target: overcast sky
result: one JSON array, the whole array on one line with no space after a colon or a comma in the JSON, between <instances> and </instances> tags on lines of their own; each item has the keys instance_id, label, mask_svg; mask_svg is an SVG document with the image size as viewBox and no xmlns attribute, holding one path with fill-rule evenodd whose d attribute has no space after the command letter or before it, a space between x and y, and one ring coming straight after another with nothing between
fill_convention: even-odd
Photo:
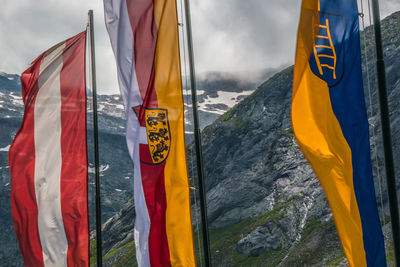
<instances>
[{"instance_id":1,"label":"overcast sky","mask_svg":"<svg viewBox=\"0 0 400 267\"><path fill-rule=\"evenodd\" d=\"M248 72L277 67L293 64L296 35L301 0L191 0L194 45L197 73L203 73L209 71L238 72ZM87 21L87 11L93 8L95 19L96 57L98 91L102 93L118 93L115 62L104 23L102 0L0 0L0 72L14 73L21 74L38 55L55 44L85 29ZM400 0L380 0L382 18L400 9Z\"/></svg>"}]
</instances>

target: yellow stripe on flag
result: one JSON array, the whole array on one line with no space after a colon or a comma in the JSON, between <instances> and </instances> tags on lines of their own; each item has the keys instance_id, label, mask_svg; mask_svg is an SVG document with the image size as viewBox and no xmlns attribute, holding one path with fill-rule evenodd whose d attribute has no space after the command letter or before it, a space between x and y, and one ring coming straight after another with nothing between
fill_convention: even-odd
<instances>
[{"instance_id":1,"label":"yellow stripe on flag","mask_svg":"<svg viewBox=\"0 0 400 267\"><path fill-rule=\"evenodd\" d=\"M179 49L177 11L175 1L167 0L154 0L154 11L155 19L158 30L158 36L155 60L155 86L157 94L158 104L160 108L167 108L171 132L171 148L166 162L165 171L165 186L167 202L166 221L166 227L171 263L172 266L195 266L195 262L190 207L189 187L186 161L184 131L184 116L180 66Z\"/></svg>"}]
</instances>

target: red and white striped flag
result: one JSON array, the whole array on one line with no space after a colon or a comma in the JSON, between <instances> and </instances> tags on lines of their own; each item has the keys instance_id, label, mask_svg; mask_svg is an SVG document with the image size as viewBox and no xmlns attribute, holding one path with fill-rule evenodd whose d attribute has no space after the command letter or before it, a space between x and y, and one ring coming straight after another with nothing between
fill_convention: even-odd
<instances>
[{"instance_id":1,"label":"red and white striped flag","mask_svg":"<svg viewBox=\"0 0 400 267\"><path fill-rule=\"evenodd\" d=\"M12 217L21 252L26 266L89 266L89 247L87 189L86 107L85 64L85 49L86 31L56 45L38 57L21 76L22 92L25 109L23 122L9 150L9 163L11 175L11 189Z\"/></svg>"},{"instance_id":2,"label":"red and white striped flag","mask_svg":"<svg viewBox=\"0 0 400 267\"><path fill-rule=\"evenodd\" d=\"M139 267L176 266L195 267L188 180L186 162L184 132L184 114L180 67L177 12L175 0L104 0L105 20L117 63L120 89L125 106L127 122L126 127L126 136L129 152L134 164L134 194L136 214L135 229L136 255Z\"/></svg>"}]
</instances>

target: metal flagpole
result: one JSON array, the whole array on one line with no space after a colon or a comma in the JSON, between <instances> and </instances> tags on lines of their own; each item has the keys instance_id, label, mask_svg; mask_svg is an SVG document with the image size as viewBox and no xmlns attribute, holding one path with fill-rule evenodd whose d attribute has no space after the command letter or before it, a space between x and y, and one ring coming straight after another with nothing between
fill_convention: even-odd
<instances>
[{"instance_id":1,"label":"metal flagpole","mask_svg":"<svg viewBox=\"0 0 400 267\"><path fill-rule=\"evenodd\" d=\"M188 48L189 65L190 69L192 102L193 109L195 142L197 163L197 169L199 185L200 205L201 210L202 228L203 246L205 262L205 266L211 266L211 262L209 244L208 222L207 219L207 210L206 195L204 183L204 176L202 152L201 143L201 137L198 119L197 103L196 86L195 71L194 60L193 45L191 28L190 5L189 0L185 0L186 29L187 34Z\"/></svg>"},{"instance_id":2,"label":"metal flagpole","mask_svg":"<svg viewBox=\"0 0 400 267\"><path fill-rule=\"evenodd\" d=\"M400 266L400 229L399 218L398 201L396 187L395 174L393 161L392 142L391 138L390 121L388 107L387 90L386 86L385 67L383 56L381 31L379 9L379 5L378 0L372 0L372 5L376 45L377 65L377 74L379 93L380 108L381 112L382 130L384 150L385 159L386 175L390 209L393 239L394 243L394 249L396 262L396 266Z\"/></svg>"},{"instance_id":3,"label":"metal flagpole","mask_svg":"<svg viewBox=\"0 0 400 267\"><path fill-rule=\"evenodd\" d=\"M94 142L95 173L95 192L96 214L96 238L97 266L102 267L102 243L101 220L100 190L99 167L99 158L98 135L97 105L96 79L95 64L95 58L94 37L93 14L93 10L89 10L88 14L89 18L90 47L91 71L92 75L91 79L92 89L93 111Z\"/></svg>"}]
</instances>

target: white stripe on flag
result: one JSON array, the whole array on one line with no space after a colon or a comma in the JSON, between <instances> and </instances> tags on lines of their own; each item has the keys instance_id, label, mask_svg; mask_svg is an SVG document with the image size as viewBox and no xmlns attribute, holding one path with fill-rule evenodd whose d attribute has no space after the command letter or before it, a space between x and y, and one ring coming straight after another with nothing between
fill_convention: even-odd
<instances>
[{"instance_id":1,"label":"white stripe on flag","mask_svg":"<svg viewBox=\"0 0 400 267\"><path fill-rule=\"evenodd\" d=\"M132 113L131 108L142 104L142 99L140 93L135 70L134 39L127 9L126 0L104 0L105 23L110 37L110 41L113 49L117 64L119 88L120 88L121 96L125 105L127 113Z\"/></svg>"},{"instance_id":2,"label":"white stripe on flag","mask_svg":"<svg viewBox=\"0 0 400 267\"><path fill-rule=\"evenodd\" d=\"M40 239L43 253L43 259L46 267L54 267L67 266L67 255L68 245L65 233L61 210L61 190L60 185L62 160L61 149L61 103L60 80L60 74L63 64L63 51L65 47L65 41L54 48L56 49L51 49L49 54L44 57L40 66L40 72L38 82L39 88L35 102L34 115L35 164L35 190L38 208L38 223Z\"/></svg>"},{"instance_id":3,"label":"white stripe on flag","mask_svg":"<svg viewBox=\"0 0 400 267\"><path fill-rule=\"evenodd\" d=\"M122 98L124 102L126 115L126 139L129 153L134 164L134 196L136 216L134 233L138 266L143 267L150 266L148 240L150 228L150 220L144 194L140 166L139 153L140 127L137 117L133 111L132 107L140 106L143 101L140 93L135 70L134 38L126 4L126 0L104 0L105 21L116 60L117 64L119 85Z\"/></svg>"},{"instance_id":4,"label":"white stripe on flag","mask_svg":"<svg viewBox=\"0 0 400 267\"><path fill-rule=\"evenodd\" d=\"M148 142L146 128L144 127L140 127L138 120L136 119L137 126L134 128L138 130L136 137L136 141L132 143L132 146L135 146L133 150L134 176L134 196L136 211L136 217L134 233L138 265L138 266L143 267L150 267L150 257L149 253L148 240L150 228L150 220L144 195L143 184L142 184L140 163L139 148L140 143L146 144Z\"/></svg>"}]
</instances>

